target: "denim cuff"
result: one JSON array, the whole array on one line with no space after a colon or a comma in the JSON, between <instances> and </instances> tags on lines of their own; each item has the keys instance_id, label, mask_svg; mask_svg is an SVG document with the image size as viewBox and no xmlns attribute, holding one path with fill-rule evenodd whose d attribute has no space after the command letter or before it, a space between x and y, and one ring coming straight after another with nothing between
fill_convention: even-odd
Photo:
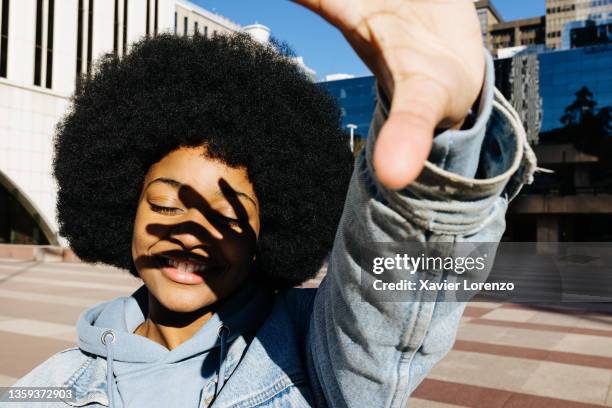
<instances>
[{"instance_id":1,"label":"denim cuff","mask_svg":"<svg viewBox=\"0 0 612 408\"><path fill-rule=\"evenodd\" d=\"M515 110L494 86L494 70L492 56L486 51L486 73L475 122L471 128L462 130L447 130L434 137L432 150L421 173L416 180L400 191L393 191L386 188L376 178L372 157L377 136L388 116L389 102L379 90L379 98L367 142L365 157L375 190L375 197L424 229L456 233L466 233L480 229L496 200L501 197L508 201L514 198L524 184L532 181L536 165L535 156L527 141L523 126ZM459 221L468 218L469 222Z\"/></svg>"},{"instance_id":2,"label":"denim cuff","mask_svg":"<svg viewBox=\"0 0 612 408\"><path fill-rule=\"evenodd\" d=\"M485 49L485 58L486 64L485 77L473 125L467 129L443 131L434 137L432 148L422 173L417 180L423 182L450 183L450 187L458 181L458 187L487 186L496 185L498 191L503 178L508 182L511 175L519 169L513 163L520 164L522 155L526 153L531 163L523 163L529 166L530 174L520 178L529 183L535 166L535 157L526 139L522 125L513 109L495 88L495 75L493 61L490 53ZM375 141L381 128L389 115L390 103L380 86L377 86L378 101L368 139L368 157L372 154ZM489 188L484 188L488 192L493 193ZM367 161L371 163L370 156Z\"/></svg>"}]
</instances>

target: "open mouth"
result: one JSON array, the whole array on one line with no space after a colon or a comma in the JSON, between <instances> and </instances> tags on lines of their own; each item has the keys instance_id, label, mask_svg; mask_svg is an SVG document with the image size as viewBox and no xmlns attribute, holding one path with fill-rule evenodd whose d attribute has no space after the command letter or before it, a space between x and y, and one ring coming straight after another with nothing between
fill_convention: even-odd
<instances>
[{"instance_id":1,"label":"open mouth","mask_svg":"<svg viewBox=\"0 0 612 408\"><path fill-rule=\"evenodd\" d=\"M179 272L186 273L203 272L210 268L206 264L195 263L191 261L185 261L168 258L160 257L159 260L162 267L172 267L177 268Z\"/></svg>"},{"instance_id":2,"label":"open mouth","mask_svg":"<svg viewBox=\"0 0 612 408\"><path fill-rule=\"evenodd\" d=\"M171 268L175 269L180 273L185 273L189 274L194 273L204 273L222 270L222 266L211 262L205 258L197 255L182 253L166 253L155 256L155 258L160 268Z\"/></svg>"}]
</instances>

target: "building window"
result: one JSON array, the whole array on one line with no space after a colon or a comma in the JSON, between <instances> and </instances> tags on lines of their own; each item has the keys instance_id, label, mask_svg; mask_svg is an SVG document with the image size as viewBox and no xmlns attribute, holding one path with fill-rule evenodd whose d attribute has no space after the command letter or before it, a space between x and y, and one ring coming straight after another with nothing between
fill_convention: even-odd
<instances>
[{"instance_id":1,"label":"building window","mask_svg":"<svg viewBox=\"0 0 612 408\"><path fill-rule=\"evenodd\" d=\"M53 61L53 53L54 31L54 0L49 0L48 5L48 14L47 37L46 64L46 80L45 87L51 89L52 87Z\"/></svg>"},{"instance_id":2,"label":"building window","mask_svg":"<svg viewBox=\"0 0 612 408\"><path fill-rule=\"evenodd\" d=\"M177 32L177 24L178 24L177 22L178 16L176 11L174 14L174 33L176 36Z\"/></svg>"},{"instance_id":3,"label":"building window","mask_svg":"<svg viewBox=\"0 0 612 408\"><path fill-rule=\"evenodd\" d=\"M206 25L204 28L204 37L208 37L208 28Z\"/></svg>"},{"instance_id":4,"label":"building window","mask_svg":"<svg viewBox=\"0 0 612 408\"><path fill-rule=\"evenodd\" d=\"M78 3L77 29L77 49L76 68L76 72L77 82L82 70L82 50L83 40L82 36L83 24L83 11L84 13L83 4L83 0L79 0Z\"/></svg>"},{"instance_id":5,"label":"building window","mask_svg":"<svg viewBox=\"0 0 612 408\"><path fill-rule=\"evenodd\" d=\"M184 18L184 30L183 34L186 35L188 34L188 18L186 15Z\"/></svg>"},{"instance_id":6,"label":"building window","mask_svg":"<svg viewBox=\"0 0 612 408\"><path fill-rule=\"evenodd\" d=\"M119 8L118 0L114 0L114 24L113 29L114 27L113 36L114 34L113 41L113 53L118 56L118 46L119 24L119 12L118 8Z\"/></svg>"},{"instance_id":7,"label":"building window","mask_svg":"<svg viewBox=\"0 0 612 408\"><path fill-rule=\"evenodd\" d=\"M194 22L194 34L199 34L198 26L198 22L196 22L198 21Z\"/></svg>"},{"instance_id":8,"label":"building window","mask_svg":"<svg viewBox=\"0 0 612 408\"><path fill-rule=\"evenodd\" d=\"M88 76L90 74L93 56L93 34L94 0L89 0L88 9L88 35L87 42L88 40L87 47L87 66L86 68Z\"/></svg>"},{"instance_id":9,"label":"building window","mask_svg":"<svg viewBox=\"0 0 612 408\"><path fill-rule=\"evenodd\" d=\"M123 7L123 32L122 38L123 36L122 51L123 55L125 55L127 51L127 47L128 25L128 1L130 0L124 0Z\"/></svg>"},{"instance_id":10,"label":"building window","mask_svg":"<svg viewBox=\"0 0 612 408\"><path fill-rule=\"evenodd\" d=\"M146 5L146 36L148 37L150 34L150 0L146 0L147 4Z\"/></svg>"},{"instance_id":11,"label":"building window","mask_svg":"<svg viewBox=\"0 0 612 408\"><path fill-rule=\"evenodd\" d=\"M154 34L157 35L158 31L158 16L159 4L159 0L155 0L154 22Z\"/></svg>"},{"instance_id":12,"label":"building window","mask_svg":"<svg viewBox=\"0 0 612 408\"><path fill-rule=\"evenodd\" d=\"M8 48L9 8L9 0L0 0L2 3L2 9L1 7L2 16L0 22L0 77L7 78L7 68Z\"/></svg>"},{"instance_id":13,"label":"building window","mask_svg":"<svg viewBox=\"0 0 612 408\"><path fill-rule=\"evenodd\" d=\"M40 86L41 82L42 66L42 28L43 0L37 0L36 12L35 39L35 55L34 78L34 85Z\"/></svg>"}]
</instances>

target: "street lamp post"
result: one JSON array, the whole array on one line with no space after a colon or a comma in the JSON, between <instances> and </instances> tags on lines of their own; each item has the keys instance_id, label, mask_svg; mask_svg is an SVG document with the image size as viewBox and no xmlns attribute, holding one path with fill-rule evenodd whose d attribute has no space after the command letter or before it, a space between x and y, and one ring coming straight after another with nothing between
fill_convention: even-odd
<instances>
[{"instance_id":1,"label":"street lamp post","mask_svg":"<svg viewBox=\"0 0 612 408\"><path fill-rule=\"evenodd\" d=\"M348 124L347 127L350 131L350 147L352 153L354 150L354 132L358 127L357 125L353 124Z\"/></svg>"}]
</instances>

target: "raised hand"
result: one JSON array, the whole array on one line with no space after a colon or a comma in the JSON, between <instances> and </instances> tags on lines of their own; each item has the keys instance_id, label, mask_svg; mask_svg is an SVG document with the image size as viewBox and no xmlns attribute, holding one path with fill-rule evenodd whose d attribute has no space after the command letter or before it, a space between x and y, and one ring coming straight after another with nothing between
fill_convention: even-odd
<instances>
[{"instance_id":1,"label":"raised hand","mask_svg":"<svg viewBox=\"0 0 612 408\"><path fill-rule=\"evenodd\" d=\"M443 128L459 128L477 99L483 84L485 65L482 38L475 8L472 0L293 0L317 13L337 27L376 76L378 81L391 101L390 115L379 136L374 151L374 166L378 179L389 189L402 189L419 175L431 149L434 131Z\"/></svg>"}]
</instances>

